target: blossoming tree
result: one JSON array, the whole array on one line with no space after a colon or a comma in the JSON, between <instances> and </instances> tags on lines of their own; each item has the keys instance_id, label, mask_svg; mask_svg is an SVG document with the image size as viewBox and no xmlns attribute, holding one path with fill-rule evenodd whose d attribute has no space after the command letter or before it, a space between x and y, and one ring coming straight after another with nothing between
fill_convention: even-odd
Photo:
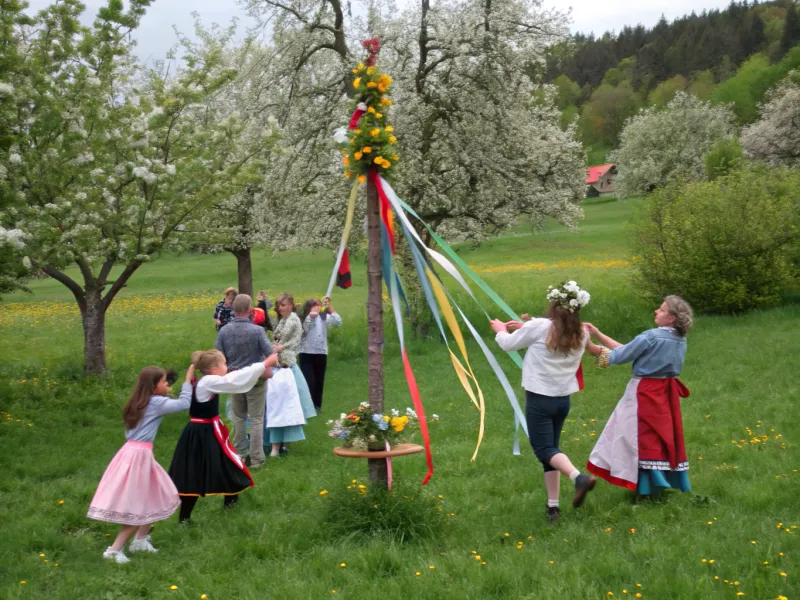
<instances>
[{"instance_id":1,"label":"blossoming tree","mask_svg":"<svg viewBox=\"0 0 800 600\"><path fill-rule=\"evenodd\" d=\"M800 166L800 71L793 71L773 90L768 93L766 102L760 107L761 117L757 122L749 126L743 131L741 140L743 148L748 156L765 162L772 166L782 166L793 168Z\"/></svg>"},{"instance_id":2,"label":"blossoming tree","mask_svg":"<svg viewBox=\"0 0 800 600\"><path fill-rule=\"evenodd\" d=\"M397 189L426 221L445 235L476 239L514 224L522 214L536 221L548 215L574 226L581 214L579 204L586 172L583 152L572 128L563 132L559 126L560 113L549 103L535 102L533 92L539 87L530 66L543 58L545 44L567 33L565 16L557 12L542 10L539 2L451 0L432 8L428 0L398 15L372 7L367 23L348 17L339 0L250 0L251 12L265 23L273 21L276 48L275 73L281 74L275 86L286 90L294 101L285 103L280 118L286 138L301 160L294 161L295 172L287 172L293 190L306 190L334 201L347 196L332 167L330 136L346 104L345 93L352 93L350 69L359 40L376 34L384 43L381 53L383 68L394 76L395 123L399 132L397 146L405 161L396 174ZM337 231L341 224L334 219L316 219L310 227L327 228L330 220ZM343 213L341 204L333 205L332 215ZM304 173L298 166L313 168Z\"/></svg>"},{"instance_id":3,"label":"blossoming tree","mask_svg":"<svg viewBox=\"0 0 800 600\"><path fill-rule=\"evenodd\" d=\"M615 183L618 197L623 198L642 194L679 178L689 181L701 181L704 177L704 158L717 142L735 135L734 115L727 107L713 106L683 92L679 92L664 108L651 108L643 111L628 121L621 135L620 147L610 155L610 161L618 164L619 172Z\"/></svg>"},{"instance_id":4,"label":"blossoming tree","mask_svg":"<svg viewBox=\"0 0 800 600\"><path fill-rule=\"evenodd\" d=\"M234 78L232 70L218 70L219 52L186 56L186 66L169 77L161 68L139 69L131 55L130 31L137 26L150 0L132 0L127 11L114 0L100 10L91 29L81 26L78 18L84 7L75 0L63 0L25 22L20 22L2 33L24 40L23 67L11 74L15 107L8 150L1 155L11 202L1 210L0 226L20 231L25 253L33 268L40 269L67 287L73 294L80 309L84 332L84 367L89 374L105 371L105 314L113 300L140 266L175 241L176 235L193 216L250 179L258 150L243 151L239 143L243 128L235 114L220 120L208 107L208 99Z\"/></svg>"}]
</instances>

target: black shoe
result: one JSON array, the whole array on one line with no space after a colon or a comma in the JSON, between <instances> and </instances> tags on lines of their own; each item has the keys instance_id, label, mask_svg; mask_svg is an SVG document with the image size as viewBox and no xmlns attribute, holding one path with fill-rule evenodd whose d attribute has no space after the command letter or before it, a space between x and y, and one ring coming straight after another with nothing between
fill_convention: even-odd
<instances>
[{"instance_id":1,"label":"black shoe","mask_svg":"<svg viewBox=\"0 0 800 600\"><path fill-rule=\"evenodd\" d=\"M547 519L550 524L553 524L559 521L560 517L560 507L546 507Z\"/></svg>"},{"instance_id":2,"label":"black shoe","mask_svg":"<svg viewBox=\"0 0 800 600\"><path fill-rule=\"evenodd\" d=\"M596 485L596 478L589 475L581 474L576 478L575 485L575 495L572 503L574 508L579 508L583 503L588 492L594 489Z\"/></svg>"},{"instance_id":3,"label":"black shoe","mask_svg":"<svg viewBox=\"0 0 800 600\"><path fill-rule=\"evenodd\" d=\"M280 447L279 454L282 455L286 455L288 452L287 446L283 445Z\"/></svg>"}]
</instances>

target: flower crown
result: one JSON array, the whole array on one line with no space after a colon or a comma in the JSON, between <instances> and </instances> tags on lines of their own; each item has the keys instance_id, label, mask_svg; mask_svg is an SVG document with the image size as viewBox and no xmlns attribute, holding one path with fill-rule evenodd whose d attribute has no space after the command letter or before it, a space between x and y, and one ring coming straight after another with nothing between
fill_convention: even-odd
<instances>
[{"instance_id":1,"label":"flower crown","mask_svg":"<svg viewBox=\"0 0 800 600\"><path fill-rule=\"evenodd\" d=\"M587 305L590 300L590 294L579 287L575 281L569 281L557 287L549 286L546 298L550 302L565 308L571 313Z\"/></svg>"}]
</instances>

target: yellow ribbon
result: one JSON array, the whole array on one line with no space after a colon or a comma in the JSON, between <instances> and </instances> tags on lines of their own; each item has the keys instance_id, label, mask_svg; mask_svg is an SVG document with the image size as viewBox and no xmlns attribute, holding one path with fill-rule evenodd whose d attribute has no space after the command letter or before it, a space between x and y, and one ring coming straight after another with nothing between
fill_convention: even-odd
<instances>
[{"instance_id":1,"label":"yellow ribbon","mask_svg":"<svg viewBox=\"0 0 800 600\"><path fill-rule=\"evenodd\" d=\"M353 184L348 202L344 229L343 231L336 261L326 293L326 296L331 296L336 280L337 273L339 268L344 249L346 249L347 243L351 229L358 190L359 183L356 179Z\"/></svg>"},{"instance_id":2,"label":"yellow ribbon","mask_svg":"<svg viewBox=\"0 0 800 600\"><path fill-rule=\"evenodd\" d=\"M454 338L466 365L466 370L448 345L448 349L456 373L462 385L473 403L480 413L480 424L477 444L471 460L475 460L484 436L485 404L482 391L470 365L464 340L453 311L439 280L426 267L426 274L446 322ZM474 382L477 393L477 400L470 381Z\"/></svg>"}]
</instances>

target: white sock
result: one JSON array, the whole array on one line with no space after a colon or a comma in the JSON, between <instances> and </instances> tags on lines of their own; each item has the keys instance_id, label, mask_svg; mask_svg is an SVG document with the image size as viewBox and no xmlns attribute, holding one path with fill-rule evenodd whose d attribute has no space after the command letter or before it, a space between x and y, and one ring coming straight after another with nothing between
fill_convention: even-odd
<instances>
[{"instance_id":1,"label":"white sock","mask_svg":"<svg viewBox=\"0 0 800 600\"><path fill-rule=\"evenodd\" d=\"M548 507L559 507L559 499L548 499L547 503Z\"/></svg>"},{"instance_id":2,"label":"white sock","mask_svg":"<svg viewBox=\"0 0 800 600\"><path fill-rule=\"evenodd\" d=\"M579 475L580 475L580 473L576 468L570 475L569 477L572 483L573 482L574 483Z\"/></svg>"}]
</instances>

